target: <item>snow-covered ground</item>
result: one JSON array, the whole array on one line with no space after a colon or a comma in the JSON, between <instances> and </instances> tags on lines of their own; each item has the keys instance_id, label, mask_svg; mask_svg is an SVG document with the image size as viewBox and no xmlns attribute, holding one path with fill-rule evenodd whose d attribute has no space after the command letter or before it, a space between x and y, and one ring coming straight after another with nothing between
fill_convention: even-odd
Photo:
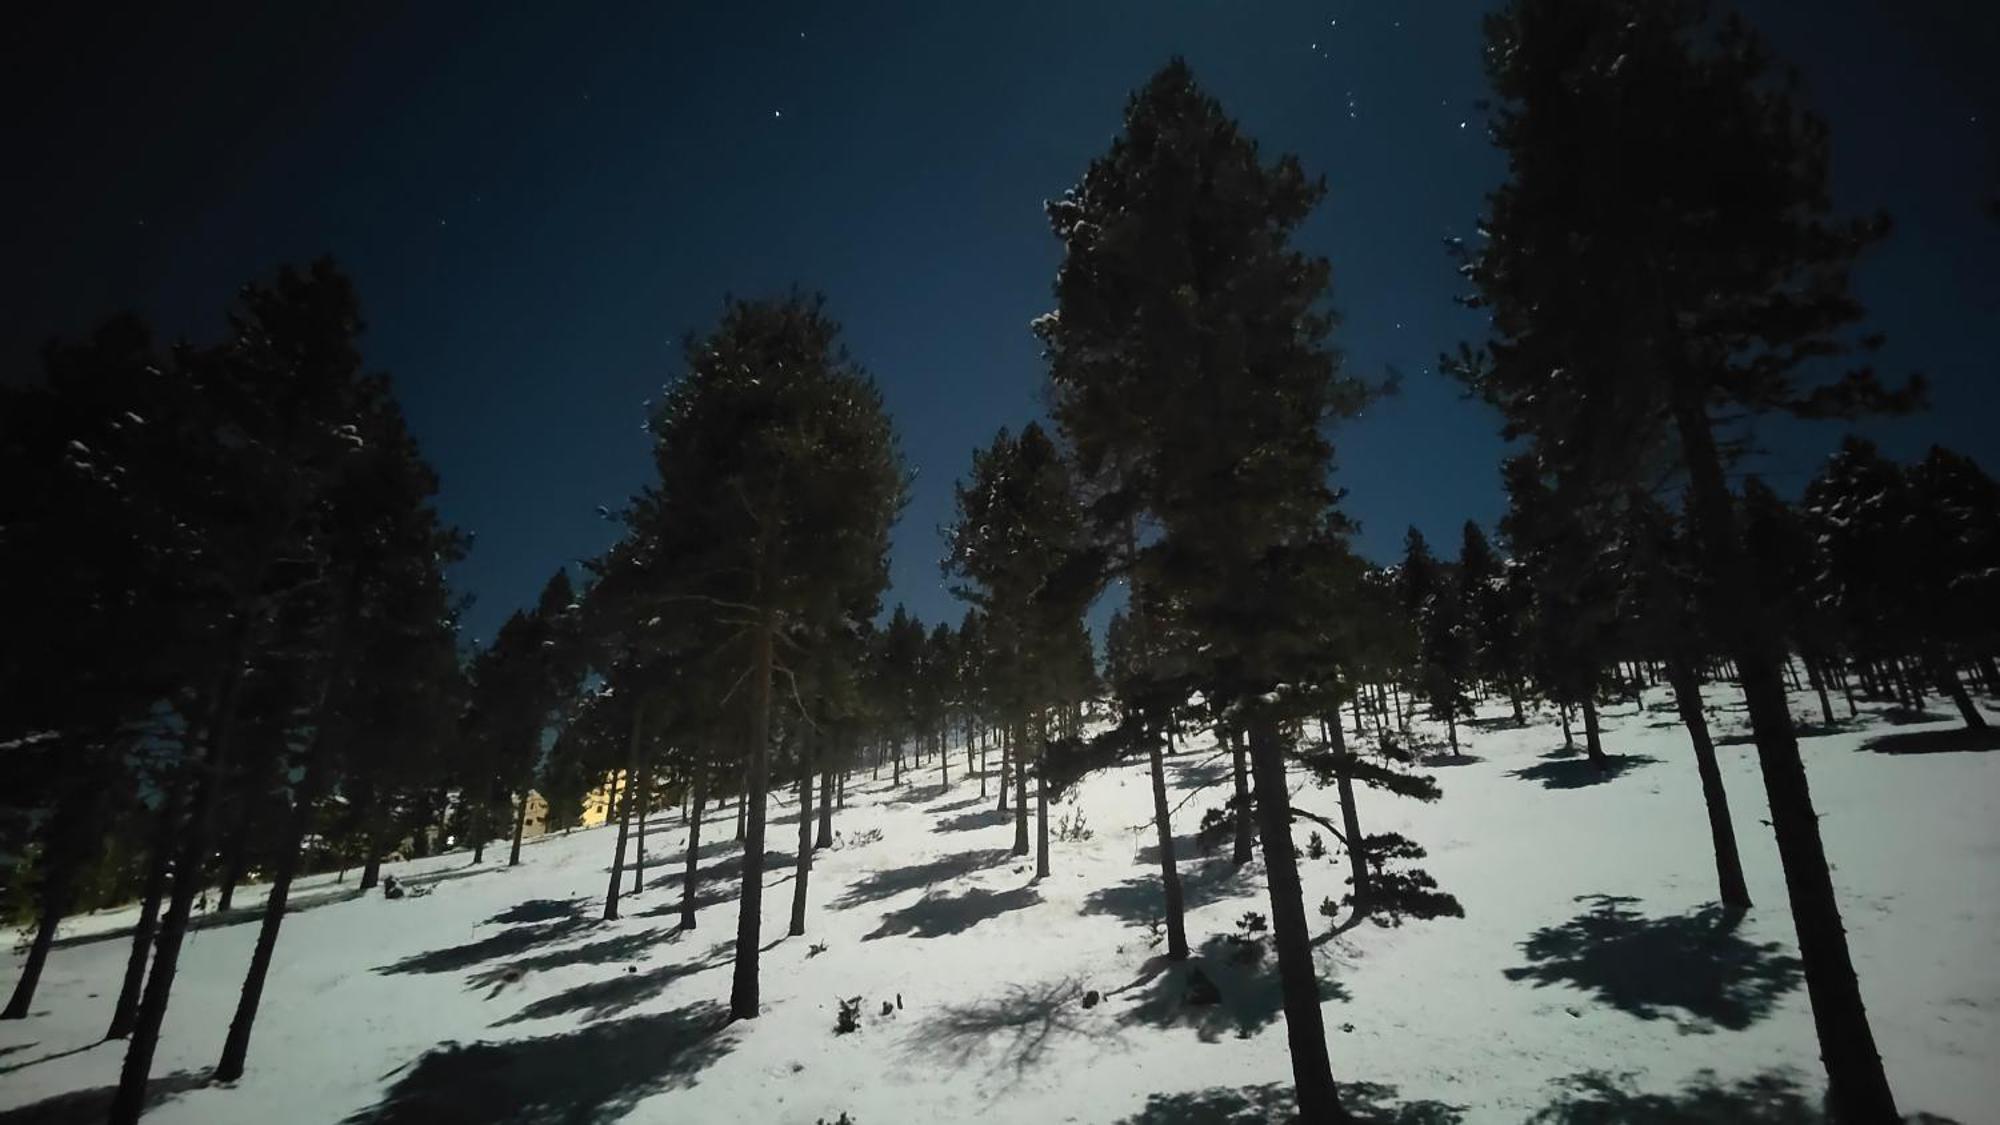
<instances>
[{"instance_id":1,"label":"snow-covered ground","mask_svg":"<svg viewBox=\"0 0 2000 1125\"><path fill-rule=\"evenodd\" d=\"M614 924L598 920L613 836L603 829L539 841L511 871L500 848L477 870L460 855L422 862L439 879L425 898L350 897L316 879L284 926L244 1080L227 1089L195 1082L218 1053L256 927L222 924L191 934L156 1067L158 1122L817 1122L1108 1122L1261 1121L1282 1111L1290 1071L1272 966L1245 967L1226 953L1238 916L1265 907L1260 864L1238 870L1192 845L1202 809L1224 800L1223 771L1202 746L1169 760L1193 945L1224 996L1217 1007L1184 1006L1184 968L1159 972L1148 924L1158 913L1146 775L1138 765L1091 778L1051 816L1082 818L1090 837L1055 841L1050 879L1007 854L1013 833L955 761L948 790L927 770L899 790L863 780L836 821L844 845L815 857L807 937L786 939L796 810L773 801L760 1019L726 1025L737 847L726 810L709 826L699 929L676 934L684 827L676 814L652 820L647 888ZM1330 1056L1351 1105L1385 1121L1811 1121L1824 1085L1753 749L1743 741L1720 747L1756 909L1731 930L1713 910L1713 865L1696 773L1685 735L1657 690L1644 709L1609 707L1604 738L1622 768L1597 784L1580 759L1564 759L1552 724L1469 731L1468 761L1435 768L1446 795L1434 806L1363 791L1364 830L1406 832L1431 850L1426 865L1464 905L1466 918L1351 930L1319 945ZM1869 743L1952 729L1864 713L1862 721L1803 744L1865 997L1902 1106L1971 1124L2000 1118L2000 753L1875 753ZM123 1044L97 1044L127 954L124 941L95 939L56 950L30 1020L0 1025L0 1122L98 1120ZM1338 851L1303 863L1309 906L1343 891ZM862 997L863 1028L835 1036L836 998ZM1742 727L1733 698L1715 691L1715 718L1725 739ZM1332 815L1334 799L1299 776L1299 804ZM122 919L100 914L77 927L107 934ZM19 956L0 958L9 983Z\"/></svg>"}]
</instances>

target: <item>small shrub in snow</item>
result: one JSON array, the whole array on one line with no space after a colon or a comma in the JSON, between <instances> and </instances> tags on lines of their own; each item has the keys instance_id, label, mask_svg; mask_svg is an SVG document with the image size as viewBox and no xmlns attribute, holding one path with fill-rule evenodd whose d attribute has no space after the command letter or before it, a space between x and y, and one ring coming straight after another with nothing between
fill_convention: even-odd
<instances>
[{"instance_id":1,"label":"small shrub in snow","mask_svg":"<svg viewBox=\"0 0 2000 1125\"><path fill-rule=\"evenodd\" d=\"M828 948L827 942L820 942L811 944L808 949L807 959L810 959L826 952Z\"/></svg>"},{"instance_id":2,"label":"small shrub in snow","mask_svg":"<svg viewBox=\"0 0 2000 1125\"><path fill-rule=\"evenodd\" d=\"M1314 832L1309 835L1307 850L1307 855L1309 859L1317 860L1325 858L1327 854L1327 849L1323 838L1320 833Z\"/></svg>"},{"instance_id":3,"label":"small shrub in snow","mask_svg":"<svg viewBox=\"0 0 2000 1125\"><path fill-rule=\"evenodd\" d=\"M1094 833L1087 825L1081 809L1073 809L1073 811L1058 818L1052 829L1053 838L1059 842L1079 842L1091 839Z\"/></svg>"},{"instance_id":4,"label":"small shrub in snow","mask_svg":"<svg viewBox=\"0 0 2000 1125\"><path fill-rule=\"evenodd\" d=\"M870 828L855 835L847 846L859 847L878 842L884 837L880 828Z\"/></svg>"},{"instance_id":5,"label":"small shrub in snow","mask_svg":"<svg viewBox=\"0 0 2000 1125\"><path fill-rule=\"evenodd\" d=\"M859 1015L862 997L858 995L848 999L837 999L838 1009L837 1021L835 1030L837 1035L847 1034L859 1030L861 1026Z\"/></svg>"}]
</instances>

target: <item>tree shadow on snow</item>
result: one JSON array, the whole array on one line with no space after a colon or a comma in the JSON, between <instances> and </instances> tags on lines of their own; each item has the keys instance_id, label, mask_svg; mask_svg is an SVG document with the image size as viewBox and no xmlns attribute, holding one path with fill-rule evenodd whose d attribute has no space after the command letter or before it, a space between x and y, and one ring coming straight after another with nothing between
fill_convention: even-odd
<instances>
[{"instance_id":1,"label":"tree shadow on snow","mask_svg":"<svg viewBox=\"0 0 2000 1125\"><path fill-rule=\"evenodd\" d=\"M1012 854L1006 849L990 848L969 850L936 857L920 863L875 871L851 884L841 896L829 904L833 909L846 909L883 900L908 891L922 889L1006 862Z\"/></svg>"},{"instance_id":2,"label":"tree shadow on snow","mask_svg":"<svg viewBox=\"0 0 2000 1125\"><path fill-rule=\"evenodd\" d=\"M1278 1083L1237 1088L1219 1087L1179 1093L1150 1095L1141 1111L1122 1120L1118 1125L1279 1125L1297 1120L1293 1090ZM1455 1125L1462 1120L1463 1107L1432 1100L1396 1101L1397 1087L1386 1084L1350 1081L1338 1083L1342 1105L1354 1121L1371 1125Z\"/></svg>"},{"instance_id":3,"label":"tree shadow on snow","mask_svg":"<svg viewBox=\"0 0 2000 1125\"><path fill-rule=\"evenodd\" d=\"M1826 1125L1831 1121L1824 1108L1801 1087L1795 1073L1787 1070L1768 1071L1726 1084L1718 1081L1713 1071L1703 1070L1677 1093L1641 1093L1633 1088L1630 1076L1591 1070L1556 1081L1563 1092L1549 1105L1528 1118L1528 1125L1707 1125L1716 1121L1747 1125ZM1950 1119L1926 1113L1913 1113L1903 1117L1911 1125L1953 1125Z\"/></svg>"},{"instance_id":4,"label":"tree shadow on snow","mask_svg":"<svg viewBox=\"0 0 2000 1125\"><path fill-rule=\"evenodd\" d=\"M1068 1036L1088 1036L1089 1022L1081 1005L1082 988L1074 978L1066 977L1034 985L1011 985L1002 996L944 1008L942 1013L923 1022L912 1040L913 1048L926 1056L941 1050L960 1066L987 1049L998 1050L994 1069L1007 1068L1021 1074L1040 1062L1053 1044Z\"/></svg>"},{"instance_id":5,"label":"tree shadow on snow","mask_svg":"<svg viewBox=\"0 0 2000 1125\"><path fill-rule=\"evenodd\" d=\"M953 813L960 812L984 806L992 808L998 797L991 798L977 795L963 798L937 807L931 811L938 814Z\"/></svg>"},{"instance_id":6,"label":"tree shadow on snow","mask_svg":"<svg viewBox=\"0 0 2000 1125\"><path fill-rule=\"evenodd\" d=\"M389 965L377 967L374 971L379 974L437 973L465 970L487 961L528 952L538 946L567 939L595 925L595 920L572 916L544 923L516 925L470 942L412 955Z\"/></svg>"},{"instance_id":7,"label":"tree shadow on snow","mask_svg":"<svg viewBox=\"0 0 2000 1125\"><path fill-rule=\"evenodd\" d=\"M0 1125L97 1125L107 1119L116 1091L115 1085L67 1092L43 1100L0 1112ZM153 1110L189 1091L206 1085L207 1071L181 1071L151 1079L147 1086L145 1109Z\"/></svg>"},{"instance_id":8,"label":"tree shadow on snow","mask_svg":"<svg viewBox=\"0 0 2000 1125\"><path fill-rule=\"evenodd\" d=\"M1127 879L1119 883L1093 890L1084 899L1080 912L1086 914L1109 914L1133 925L1146 925L1164 917L1164 900L1160 876L1156 870L1149 874ZM1238 867L1226 857L1216 857L1203 861L1185 864L1179 868L1185 908L1193 909L1232 895L1243 889L1240 885L1250 866Z\"/></svg>"},{"instance_id":9,"label":"tree shadow on snow","mask_svg":"<svg viewBox=\"0 0 2000 1125\"><path fill-rule=\"evenodd\" d=\"M955 832L1011 824L1014 815L1012 811L1002 812L990 806L985 808L940 818L932 826L932 831L940 833ZM976 802L983 805L986 801Z\"/></svg>"},{"instance_id":10,"label":"tree shadow on snow","mask_svg":"<svg viewBox=\"0 0 2000 1125\"><path fill-rule=\"evenodd\" d=\"M490 987L521 979L528 973L574 965L596 965L628 961L663 942L670 941L678 934L656 927L519 958L472 973L467 978L469 987Z\"/></svg>"},{"instance_id":11,"label":"tree shadow on snow","mask_svg":"<svg viewBox=\"0 0 2000 1125\"><path fill-rule=\"evenodd\" d=\"M530 899L516 904L486 919L485 924L525 924L546 922L583 916L586 899L579 897L570 899Z\"/></svg>"},{"instance_id":12,"label":"tree shadow on snow","mask_svg":"<svg viewBox=\"0 0 2000 1125\"><path fill-rule=\"evenodd\" d=\"M670 963L642 971L632 966L615 975L583 984L532 1002L494 1025L498 1026L559 1016L578 1015L583 1022L592 1022L616 1015L661 994L676 981L716 967L733 963L733 942L717 945L703 961Z\"/></svg>"},{"instance_id":13,"label":"tree shadow on snow","mask_svg":"<svg viewBox=\"0 0 2000 1125\"><path fill-rule=\"evenodd\" d=\"M1549 789L1576 789L1608 782L1633 769L1656 763L1658 759L1644 755L1606 755L1602 770L1585 756L1579 755L1545 760L1540 764L1509 771L1509 776L1534 781Z\"/></svg>"},{"instance_id":14,"label":"tree shadow on snow","mask_svg":"<svg viewBox=\"0 0 2000 1125\"><path fill-rule=\"evenodd\" d=\"M1172 788L1180 790L1202 789L1227 782L1232 778L1233 764L1226 762L1206 762L1182 766L1172 771L1170 782Z\"/></svg>"},{"instance_id":15,"label":"tree shadow on snow","mask_svg":"<svg viewBox=\"0 0 2000 1125\"><path fill-rule=\"evenodd\" d=\"M1244 1039L1277 1020L1282 1014L1282 989L1274 953L1265 948L1254 959L1243 956L1232 935L1220 934L1208 938L1186 962L1171 962L1162 957L1154 958L1138 979L1113 994L1121 994L1136 987L1146 987L1137 1005L1124 1011L1119 1018L1122 1023L1193 1027L1202 1042L1218 1042L1226 1031ZM1220 1002L1204 1004L1190 1002L1189 984L1197 967L1216 987ZM1318 982L1321 1002L1349 1000L1346 990L1337 982L1321 977Z\"/></svg>"},{"instance_id":16,"label":"tree shadow on snow","mask_svg":"<svg viewBox=\"0 0 2000 1125\"><path fill-rule=\"evenodd\" d=\"M1741 917L1713 904L1680 916L1647 918L1627 908L1638 900L1624 896L1590 895L1577 898L1593 907L1565 924L1537 931L1520 946L1532 965L1502 970L1510 980L1531 980L1535 986L1564 985L1595 993L1597 999L1644 1019L1669 1018L1684 1032L1707 1032L1719 1027L1740 1031L1768 1015L1783 996L1800 985L1802 963L1776 943L1752 943L1734 934Z\"/></svg>"},{"instance_id":17,"label":"tree shadow on snow","mask_svg":"<svg viewBox=\"0 0 2000 1125\"><path fill-rule=\"evenodd\" d=\"M1969 729L1959 728L1910 732L1882 735L1863 742L1861 749L1883 754L1900 755L1943 753L1982 753L2000 749L2000 728Z\"/></svg>"},{"instance_id":18,"label":"tree shadow on snow","mask_svg":"<svg viewBox=\"0 0 2000 1125\"><path fill-rule=\"evenodd\" d=\"M864 941L888 937L936 938L961 933L984 921L1008 912L1027 908L1042 902L1040 894L1031 886L996 892L974 887L958 895L945 891L933 891L907 907L885 914L879 928L863 936Z\"/></svg>"},{"instance_id":19,"label":"tree shadow on snow","mask_svg":"<svg viewBox=\"0 0 2000 1125\"><path fill-rule=\"evenodd\" d=\"M734 845L735 851L712 858L707 864L698 865L696 873L696 886L704 888L713 883L726 883L732 886L740 884L745 857L739 845ZM679 888L685 874L685 859L684 854L681 863L673 864L645 884L648 889ZM767 877L774 872L795 867L796 858L795 854L766 849L764 856L764 871Z\"/></svg>"},{"instance_id":20,"label":"tree shadow on snow","mask_svg":"<svg viewBox=\"0 0 2000 1125\"><path fill-rule=\"evenodd\" d=\"M701 1003L661 1013L602 1023L569 1033L504 1042L448 1043L424 1054L403 1072L379 1103L346 1119L346 1125L435 1125L459 1122L486 1125L552 1125L616 1119L653 1093L694 1085L700 1072L734 1048L734 1040L719 1034L727 1021L720 1005Z\"/></svg>"}]
</instances>

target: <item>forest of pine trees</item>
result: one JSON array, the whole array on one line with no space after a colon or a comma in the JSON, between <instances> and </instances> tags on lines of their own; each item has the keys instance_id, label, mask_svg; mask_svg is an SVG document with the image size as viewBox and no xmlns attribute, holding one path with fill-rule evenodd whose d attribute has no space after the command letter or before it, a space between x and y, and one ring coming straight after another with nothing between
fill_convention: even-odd
<instances>
[{"instance_id":1,"label":"forest of pine trees","mask_svg":"<svg viewBox=\"0 0 2000 1125\"><path fill-rule=\"evenodd\" d=\"M1378 801L1446 799L1430 768L1464 756L1479 702L1552 715L1594 770L1618 769L1598 708L1656 690L1674 704L1699 773L1721 904L1790 911L1838 1120L1895 1121L1785 692L1808 689L1828 727L1873 699L1920 711L1937 698L1973 729L1987 725L1975 695L2000 693L2000 486L1968 457L1939 447L1905 465L1850 437L1796 496L1737 472L1742 421L1772 414L1850 418L1919 408L1924 387L1877 377L1848 268L1886 229L1829 211L1826 134L1750 29L1679 2L1513 0L1486 21L1494 135L1510 166L1456 265L1492 332L1446 360L1512 438L1503 519L1449 544L1410 529L1397 559L1362 559L1332 471L1337 441L1381 388L1342 367L1327 262L1296 243L1327 187L1292 156L1267 154L1176 59L1131 94L1117 136L1046 209L1061 255L1050 310L1033 324L1046 358L1047 419L1008 419L961 471L941 569L966 611L956 625L886 606L889 540L912 484L886 404L819 296L728 299L710 330L686 340L665 398L648 416L651 474L615 516L620 538L598 557L556 569L537 599L478 643L461 636L445 571L473 545L436 510L439 482L406 425L391 379L365 366L360 297L329 259L246 284L213 343L162 342L131 315L46 349L44 380L0 399L0 585L12 593L0 647L3 901L32 936L4 1018L26 1018L64 917L118 902L142 904L105 1035L129 1042L112 1121L137 1121L188 931L250 880L271 885L213 1077L226 1082L256 1066L255 1021L296 878L354 867L357 892L375 888L383 860L452 847L476 863L520 863L530 792L547 800L552 830L577 824L586 793L617 778L603 918L645 886L648 811L688 810L679 926L694 927L701 853L734 827L744 846L728 1013L760 1016L759 949L781 928L807 935L813 853L833 846L849 782L968 784L1012 821L1014 851L1050 877L1050 803L1087 774L1129 761L1148 767L1166 959L1190 956L1164 761L1191 732L1212 732L1228 764L1199 838L1261 868L1300 1117L1344 1122L1343 1061L1324 1028L1312 945L1324 930L1462 914L1414 839L1367 829ZM1744 692L1766 792L1725 793L1702 693L1727 682ZM1769 815L1790 902L1751 903L1729 812L1731 800ZM1352 888L1343 900L1306 903L1297 869L1300 831L1332 838ZM798 812L788 921L764 917L773 805ZM1095 648L1085 614L1109 596L1117 607ZM1806 360L1854 359L1830 381Z\"/></svg>"}]
</instances>

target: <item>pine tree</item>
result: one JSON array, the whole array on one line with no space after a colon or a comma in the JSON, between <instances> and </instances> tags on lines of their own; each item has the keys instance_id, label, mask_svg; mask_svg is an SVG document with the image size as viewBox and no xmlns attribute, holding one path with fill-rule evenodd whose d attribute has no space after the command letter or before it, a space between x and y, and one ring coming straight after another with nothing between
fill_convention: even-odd
<instances>
[{"instance_id":1,"label":"pine tree","mask_svg":"<svg viewBox=\"0 0 2000 1125\"><path fill-rule=\"evenodd\" d=\"M1273 699L1306 646L1292 611L1296 553L1314 534L1332 499L1323 422L1357 404L1359 392L1336 379L1334 355L1323 344L1333 318L1321 309L1328 265L1291 250L1288 238L1325 192L1288 156L1267 164L1178 59L1156 74L1127 104L1124 131L1077 185L1048 208L1066 255L1056 283L1057 310L1036 323L1052 364L1053 413L1087 480L1115 475L1121 486L1103 493L1149 515L1159 537L1140 548L1139 580L1180 605L1190 635L1202 641L1200 679L1216 688L1219 710L1240 717L1248 738L1299 1108L1306 1120L1345 1120L1328 1062L1310 941L1291 840L1284 757L1285 713Z\"/></svg>"},{"instance_id":2,"label":"pine tree","mask_svg":"<svg viewBox=\"0 0 2000 1125\"><path fill-rule=\"evenodd\" d=\"M783 667L777 649L797 629L810 636L886 586L887 535L907 490L895 442L877 389L836 347L837 327L824 313L821 301L792 297L781 301L730 301L716 331L686 347L686 369L654 422L658 526L673 530L672 568L686 596L733 632L727 645L744 681L741 691L747 713L745 858L730 1009L736 1019L757 1017L766 794L775 678Z\"/></svg>"},{"instance_id":3,"label":"pine tree","mask_svg":"<svg viewBox=\"0 0 2000 1125\"><path fill-rule=\"evenodd\" d=\"M1534 439L1556 478L1593 492L1614 494L1649 483L1664 467L1684 472L1711 621L1740 674L1763 771L1836 1113L1843 1121L1892 1121L1896 1115L1854 974L1780 671L1783 655L1776 629L1756 601L1724 470L1730 447L1714 412L1825 415L1908 407L1917 391L1887 392L1865 368L1818 388L1800 384L1801 365L1844 350L1843 331L1862 315L1847 285L1855 256L1886 229L1881 221L1841 222L1829 217L1827 134L1754 34L1736 18L1714 21L1693 2L1517 0L1488 18L1486 59L1497 102L1491 134L1509 158L1510 177L1489 199L1482 244L1465 269L1494 325L1488 354L1458 360L1475 387L1506 414L1509 432Z\"/></svg>"},{"instance_id":4,"label":"pine tree","mask_svg":"<svg viewBox=\"0 0 2000 1125\"><path fill-rule=\"evenodd\" d=\"M1030 423L1017 438L1003 428L987 448L975 452L970 475L956 486L957 519L948 532L946 572L968 580L953 592L977 605L986 622L988 684L1013 738L1017 788L1015 850L1018 855L1027 851L1025 775L1029 761L1036 761L1037 878L1048 876L1046 808L1049 780L1041 761L1048 712L1062 701L1065 684L1081 674L1074 659L1062 659L1066 649L1072 652L1083 611L1095 593L1094 581L1071 570L1083 553L1083 518L1066 465L1039 424Z\"/></svg>"}]
</instances>

